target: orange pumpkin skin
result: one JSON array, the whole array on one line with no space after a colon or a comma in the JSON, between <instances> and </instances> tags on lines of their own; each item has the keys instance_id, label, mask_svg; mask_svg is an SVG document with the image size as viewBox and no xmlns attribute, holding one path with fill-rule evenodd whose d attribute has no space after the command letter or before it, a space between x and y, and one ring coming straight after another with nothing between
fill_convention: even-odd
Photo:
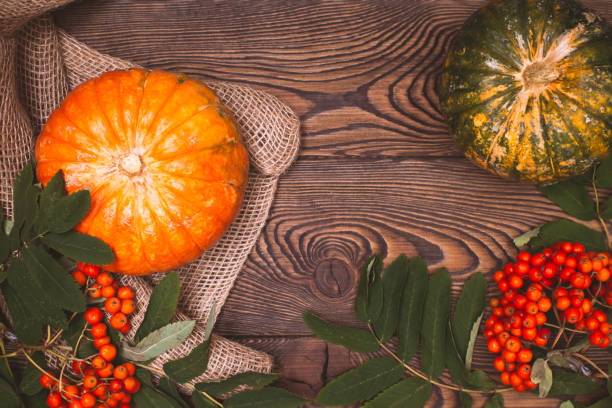
<instances>
[{"instance_id":1,"label":"orange pumpkin skin","mask_svg":"<svg viewBox=\"0 0 612 408\"><path fill-rule=\"evenodd\" d=\"M88 188L92 198L91 210L75 229L99 238L111 246L115 254L115 262L104 267L109 271L137 275L170 271L198 257L221 237L237 213L242 202L248 174L248 156L230 114L211 90L203 84L184 76L160 71L131 70L109 72L83 83L68 94L61 106L51 115L36 142L37 178L44 185L61 169L64 174L67 193Z\"/></svg>"}]
</instances>

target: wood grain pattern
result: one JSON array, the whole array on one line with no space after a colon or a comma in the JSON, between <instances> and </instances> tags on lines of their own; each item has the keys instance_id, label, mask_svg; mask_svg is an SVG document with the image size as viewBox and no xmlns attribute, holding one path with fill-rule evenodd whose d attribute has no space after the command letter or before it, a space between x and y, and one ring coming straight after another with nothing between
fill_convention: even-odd
<instances>
[{"instance_id":1,"label":"wood grain pattern","mask_svg":"<svg viewBox=\"0 0 612 408\"><path fill-rule=\"evenodd\" d=\"M288 3L269 0L214 1L210 0L149 0L86 0L54 13L58 24L76 37L99 50L153 68L181 71L201 78L243 82L277 95L302 117L302 149L298 163L281 178L276 199L268 221L217 322L217 332L272 354L283 377L280 384L306 397L313 397L324 383L369 357L314 339L301 321L300 313L307 309L338 323L359 327L352 311L359 267L372 252L382 253L388 261L403 252L411 256L422 255L431 267L446 266L452 273L455 298L468 275L479 270L489 275L516 254L510 238L563 214L533 187L503 180L475 168L459 155L440 115L435 88L442 60L453 36L464 20L487 0L364 0L346 1L294 0ZM557 407L559 399L540 400L529 394L507 393L506 407ZM427 407L458 407L457 393L436 389ZM484 341L476 342L475 365L491 372L491 357L485 350ZM605 0L583 1L612 21L612 2ZM599 362L608 359L605 353L595 352L590 355ZM485 398L475 398L475 407L483 406Z\"/></svg>"}]
</instances>

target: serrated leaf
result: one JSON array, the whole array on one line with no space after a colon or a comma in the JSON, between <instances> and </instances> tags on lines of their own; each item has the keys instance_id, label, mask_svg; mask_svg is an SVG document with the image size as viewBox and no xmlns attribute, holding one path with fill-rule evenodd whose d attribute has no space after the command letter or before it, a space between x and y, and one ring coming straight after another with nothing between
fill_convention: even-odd
<instances>
[{"instance_id":1,"label":"serrated leaf","mask_svg":"<svg viewBox=\"0 0 612 408\"><path fill-rule=\"evenodd\" d=\"M356 368L348 371L344 373L330 382L321 389L318 394L315 402L320 405L343 406L366 400L377 394L379 392L397 382L402 376L404 372L404 367L391 358L375 358L366 361Z\"/></svg>"},{"instance_id":2,"label":"serrated leaf","mask_svg":"<svg viewBox=\"0 0 612 408\"><path fill-rule=\"evenodd\" d=\"M28 201L28 190L32 188L34 177L33 167L31 161L24 166L24 167L15 180L13 191L14 226L11 232L13 249L15 244L15 240L19 241L19 235L26 217L26 211L31 205Z\"/></svg>"},{"instance_id":3,"label":"serrated leaf","mask_svg":"<svg viewBox=\"0 0 612 408\"><path fill-rule=\"evenodd\" d=\"M440 376L444 370L445 366L446 341L448 318L450 303L450 297L451 281L448 271L444 268L440 268L429 278L421 335L422 340L421 357L421 366L424 372L432 378L436 378Z\"/></svg>"},{"instance_id":4,"label":"serrated leaf","mask_svg":"<svg viewBox=\"0 0 612 408\"><path fill-rule=\"evenodd\" d=\"M88 190L80 190L66 196L59 198L51 203L49 210L49 217L40 220L45 224L40 228L46 231L57 233L61 233L69 231L81 221L88 214L91 203L91 196Z\"/></svg>"},{"instance_id":5,"label":"serrated leaf","mask_svg":"<svg viewBox=\"0 0 612 408\"><path fill-rule=\"evenodd\" d=\"M163 369L166 374L175 381L179 383L186 383L205 372L207 368L210 348L210 340L206 340L194 348L189 355L180 359L166 362L163 366Z\"/></svg>"},{"instance_id":6,"label":"serrated leaf","mask_svg":"<svg viewBox=\"0 0 612 408\"><path fill-rule=\"evenodd\" d=\"M599 385L588 378L572 372L563 370L553 370L553 383L548 396L571 395L586 394L591 392L600 387Z\"/></svg>"},{"instance_id":7,"label":"serrated leaf","mask_svg":"<svg viewBox=\"0 0 612 408\"><path fill-rule=\"evenodd\" d=\"M0 394L2 397L2 408L19 408L21 405L18 397L15 391L9 382L1 378L0 379Z\"/></svg>"},{"instance_id":8,"label":"serrated leaf","mask_svg":"<svg viewBox=\"0 0 612 408\"><path fill-rule=\"evenodd\" d=\"M496 385L495 381L494 381L483 371L479 370L470 371L467 375L467 384L476 389L486 391L491 391L495 389Z\"/></svg>"},{"instance_id":9,"label":"serrated leaf","mask_svg":"<svg viewBox=\"0 0 612 408\"><path fill-rule=\"evenodd\" d=\"M140 380L142 384L148 385L150 387L154 387L152 380L152 376L150 372L148 370L140 368L137 368L136 371L135 376Z\"/></svg>"},{"instance_id":10,"label":"serrated leaf","mask_svg":"<svg viewBox=\"0 0 612 408\"><path fill-rule=\"evenodd\" d=\"M606 250L606 245L601 233L573 221L565 219L559 219L545 224L541 226L539 234L529 242L529 245L535 248L541 248L550 246L559 241L577 242L583 244L588 251L602 252Z\"/></svg>"},{"instance_id":11,"label":"serrated leaf","mask_svg":"<svg viewBox=\"0 0 612 408\"><path fill-rule=\"evenodd\" d=\"M471 367L474 349L477 338L480 325L483 316L482 312L474 323L469 339L468 346L466 353L465 360L466 369L471 370Z\"/></svg>"},{"instance_id":12,"label":"serrated leaf","mask_svg":"<svg viewBox=\"0 0 612 408\"><path fill-rule=\"evenodd\" d=\"M466 368L464 363L460 357L454 345L452 336L447 336L446 347L446 352L445 357L446 361L445 364L454 382L457 384L465 387L468 383L467 381L469 372Z\"/></svg>"},{"instance_id":13,"label":"serrated leaf","mask_svg":"<svg viewBox=\"0 0 612 408\"><path fill-rule=\"evenodd\" d=\"M139 362L146 361L152 359L184 342L191 333L195 325L195 321L190 320L172 323L154 331L145 337L144 339L134 346L127 344L123 344L120 354L126 359Z\"/></svg>"},{"instance_id":14,"label":"serrated leaf","mask_svg":"<svg viewBox=\"0 0 612 408\"><path fill-rule=\"evenodd\" d=\"M217 305L216 302L213 302L207 318L204 334L204 341L207 341L210 337L212 333L216 320L216 309Z\"/></svg>"},{"instance_id":15,"label":"serrated leaf","mask_svg":"<svg viewBox=\"0 0 612 408\"><path fill-rule=\"evenodd\" d=\"M612 188L612 156L609 157L602 161L597 168L596 173L596 183L598 187L607 188Z\"/></svg>"},{"instance_id":16,"label":"serrated leaf","mask_svg":"<svg viewBox=\"0 0 612 408\"><path fill-rule=\"evenodd\" d=\"M408 275L408 259L404 254L400 254L385 270L382 278L383 294L383 306L379 317L374 322L374 327L377 334L382 343L387 342L392 336L397 328L399 320L399 313L401 298Z\"/></svg>"},{"instance_id":17,"label":"serrated leaf","mask_svg":"<svg viewBox=\"0 0 612 408\"><path fill-rule=\"evenodd\" d=\"M384 287L382 279L379 272L378 277L373 283L370 289L368 304L368 309L367 309L369 321L372 322L376 321L380 316L382 312L383 308L384 300Z\"/></svg>"},{"instance_id":18,"label":"serrated leaf","mask_svg":"<svg viewBox=\"0 0 612 408\"><path fill-rule=\"evenodd\" d=\"M56 305L64 309L75 312L79 312L85 310L85 298L77 284L57 262L46 252L42 249L37 247L27 247L22 250L23 260L28 273L28 277L31 279L32 291L51 298Z\"/></svg>"},{"instance_id":19,"label":"serrated leaf","mask_svg":"<svg viewBox=\"0 0 612 408\"><path fill-rule=\"evenodd\" d=\"M466 357L471 344L473 351L473 345L476 337L473 333L478 330L478 327L474 327L477 322L479 323L485 306L485 299L487 287L487 282L482 273L478 272L470 277L465 284L458 299L455 309L453 319L453 334L456 347L467 368L470 369L471 365L471 357L469 362Z\"/></svg>"},{"instance_id":20,"label":"serrated leaf","mask_svg":"<svg viewBox=\"0 0 612 408\"><path fill-rule=\"evenodd\" d=\"M393 408L412 407L416 408L421 407L425 404L431 395L432 391L432 384L417 377L410 377L384 390L373 399L363 405L363 408Z\"/></svg>"},{"instance_id":21,"label":"serrated leaf","mask_svg":"<svg viewBox=\"0 0 612 408\"><path fill-rule=\"evenodd\" d=\"M138 341L154 331L167 324L172 318L175 312L180 292L180 281L177 273L174 271L167 274L154 288L148 304L144 318L136 333L134 340Z\"/></svg>"},{"instance_id":22,"label":"serrated leaf","mask_svg":"<svg viewBox=\"0 0 612 408\"><path fill-rule=\"evenodd\" d=\"M459 401L462 408L471 408L473 400L470 394L466 392L462 391L459 394Z\"/></svg>"},{"instance_id":23,"label":"serrated leaf","mask_svg":"<svg viewBox=\"0 0 612 408\"><path fill-rule=\"evenodd\" d=\"M161 376L159 380L158 386L159 390L166 394L168 396L175 400L177 404L184 408L188 408L188 406L182 398L178 392L174 383L167 377Z\"/></svg>"},{"instance_id":24,"label":"serrated leaf","mask_svg":"<svg viewBox=\"0 0 612 408\"><path fill-rule=\"evenodd\" d=\"M32 396L38 393L43 390L43 388L40 382L41 374L39 370L30 362L28 361L21 381L19 387L20 392L26 395ZM30 356L40 367L46 369L47 365L44 357L41 352L37 351Z\"/></svg>"},{"instance_id":25,"label":"serrated leaf","mask_svg":"<svg viewBox=\"0 0 612 408\"><path fill-rule=\"evenodd\" d=\"M5 284L2 289L4 298L8 307L9 312L14 324L15 333L22 342L29 345L34 345L41 341L42 327L43 323L39 316L35 315L32 315L22 298L10 285Z\"/></svg>"},{"instance_id":26,"label":"serrated leaf","mask_svg":"<svg viewBox=\"0 0 612 408\"><path fill-rule=\"evenodd\" d=\"M76 261L94 265L106 265L114 262L115 257L113 251L108 245L98 238L75 231L70 231L59 234L55 233L48 233L40 239L44 244L57 251L63 255Z\"/></svg>"},{"instance_id":27,"label":"serrated leaf","mask_svg":"<svg viewBox=\"0 0 612 408\"><path fill-rule=\"evenodd\" d=\"M496 393L488 400L484 407L485 408L504 408L504 402L503 398L501 394Z\"/></svg>"},{"instance_id":28,"label":"serrated leaf","mask_svg":"<svg viewBox=\"0 0 612 408\"><path fill-rule=\"evenodd\" d=\"M133 394L133 399L138 407L155 408L180 408L180 405L170 397L146 385L141 387L141 389L137 393Z\"/></svg>"},{"instance_id":29,"label":"serrated leaf","mask_svg":"<svg viewBox=\"0 0 612 408\"><path fill-rule=\"evenodd\" d=\"M305 405L308 401L297 396L284 389L273 387L269 387L259 390L251 390L242 392L231 397L224 402L223 406L226 408L296 408Z\"/></svg>"},{"instance_id":30,"label":"serrated leaf","mask_svg":"<svg viewBox=\"0 0 612 408\"><path fill-rule=\"evenodd\" d=\"M422 320L427 290L427 266L424 260L420 258L416 258L409 261L408 266L410 273L402 295L399 318L398 336L399 338L397 354L405 362L409 361L417 351L419 343L419 337L422 325Z\"/></svg>"},{"instance_id":31,"label":"serrated leaf","mask_svg":"<svg viewBox=\"0 0 612 408\"><path fill-rule=\"evenodd\" d=\"M540 231L540 227L537 227L518 236L513 239L513 241L514 245L518 248L522 247L528 244L530 241L532 239L538 235Z\"/></svg>"},{"instance_id":32,"label":"serrated leaf","mask_svg":"<svg viewBox=\"0 0 612 408\"><path fill-rule=\"evenodd\" d=\"M32 396L26 396L28 395L23 396L24 404L25 402L25 407L30 408L48 408L46 401L49 392L46 390L44 390Z\"/></svg>"},{"instance_id":33,"label":"serrated leaf","mask_svg":"<svg viewBox=\"0 0 612 408\"><path fill-rule=\"evenodd\" d=\"M375 282L380 276L380 271L382 268L382 258L378 255L372 255L366 262L361 273L354 305L355 313L358 319L364 322L368 322L370 319L368 313L368 307L370 296L370 288L373 282Z\"/></svg>"},{"instance_id":34,"label":"serrated leaf","mask_svg":"<svg viewBox=\"0 0 612 408\"><path fill-rule=\"evenodd\" d=\"M247 385L254 388L261 388L272 383L274 381L279 378L279 374L267 374L255 372L245 372L233 376L221 382L199 383L195 385L196 389L199 391L205 392L211 395L219 395L227 393L233 390L240 385Z\"/></svg>"},{"instance_id":35,"label":"serrated leaf","mask_svg":"<svg viewBox=\"0 0 612 408\"><path fill-rule=\"evenodd\" d=\"M315 315L309 312L303 312L302 315L304 322L308 328L312 331L314 335L321 339L330 343L340 345L352 350L360 352L374 352L380 348L374 336L369 331L355 328L346 327L334 324Z\"/></svg>"},{"instance_id":36,"label":"serrated leaf","mask_svg":"<svg viewBox=\"0 0 612 408\"><path fill-rule=\"evenodd\" d=\"M585 187L571 180L567 180L544 186L538 186L539 190L562 209L566 213L576 218L587 221L592 220L596 217L595 208L595 204L593 200L589 195Z\"/></svg>"},{"instance_id":37,"label":"serrated leaf","mask_svg":"<svg viewBox=\"0 0 612 408\"><path fill-rule=\"evenodd\" d=\"M612 406L612 397L606 397L588 406L587 408L608 408Z\"/></svg>"},{"instance_id":38,"label":"serrated leaf","mask_svg":"<svg viewBox=\"0 0 612 408\"><path fill-rule=\"evenodd\" d=\"M192 395L192 401L195 408L215 408L218 406L215 404L203 395L201 393L195 392Z\"/></svg>"},{"instance_id":39,"label":"serrated leaf","mask_svg":"<svg viewBox=\"0 0 612 408\"><path fill-rule=\"evenodd\" d=\"M604 219L612 219L612 197L609 197L600 207L600 216Z\"/></svg>"},{"instance_id":40,"label":"serrated leaf","mask_svg":"<svg viewBox=\"0 0 612 408\"><path fill-rule=\"evenodd\" d=\"M31 185L26 190L25 198L23 206L20 210L24 219L21 227L20 236L20 241L26 241L33 236L32 232L32 228L37 217L38 213L38 199L39 191L36 187Z\"/></svg>"},{"instance_id":41,"label":"serrated leaf","mask_svg":"<svg viewBox=\"0 0 612 408\"><path fill-rule=\"evenodd\" d=\"M574 408L574 403L573 405L572 401L566 400L568 401L563 401L559 406L558 408Z\"/></svg>"},{"instance_id":42,"label":"serrated leaf","mask_svg":"<svg viewBox=\"0 0 612 408\"><path fill-rule=\"evenodd\" d=\"M539 385L539 398L545 398L549 393L553 384L553 374L551 369L550 369L546 360L540 358L535 361L532 367L531 376L531 381Z\"/></svg>"},{"instance_id":43,"label":"serrated leaf","mask_svg":"<svg viewBox=\"0 0 612 408\"><path fill-rule=\"evenodd\" d=\"M66 195L65 184L62 170L59 170L47 184L40 194L39 211L35 226L37 232L42 233L46 232L46 225L47 221L51 216L51 212L53 208L53 204L59 199Z\"/></svg>"}]
</instances>

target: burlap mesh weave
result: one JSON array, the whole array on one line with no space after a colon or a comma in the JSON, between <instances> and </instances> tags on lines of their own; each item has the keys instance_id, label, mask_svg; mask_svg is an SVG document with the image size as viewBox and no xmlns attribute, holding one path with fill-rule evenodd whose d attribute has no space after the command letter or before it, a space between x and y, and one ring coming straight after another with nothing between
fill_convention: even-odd
<instances>
[{"instance_id":1,"label":"burlap mesh weave","mask_svg":"<svg viewBox=\"0 0 612 408\"><path fill-rule=\"evenodd\" d=\"M41 0L29 2L31 7L25 8L20 0L0 0L0 113L1 159L0 202L7 216L11 216L12 182L31 155L34 135L39 131L51 112L58 107L66 93L81 82L109 70L135 67L133 63L98 53L55 27L49 15L42 15L44 11L68 2L69 0ZM178 320L193 319L198 322L191 336L184 344L157 358L152 364L159 369L166 361L187 355L203 339L203 325L214 302L219 312L236 278L265 223L274 195L279 175L288 168L295 158L299 147L299 122L292 110L270 94L243 86L221 82L209 82L209 86L216 91L224 104L234 113L251 160L251 169L242 209L223 238L200 258L179 270L181 281L180 311L174 318ZM218 380L240 372L253 371L270 372L272 363L269 356L218 336L213 336L207 373L194 381ZM142 320L153 284L163 277L155 275L147 278L125 276L121 278L124 284L129 284L136 292L137 310L131 317L133 327L131 336ZM32 16L40 16L24 25Z\"/></svg>"}]
</instances>

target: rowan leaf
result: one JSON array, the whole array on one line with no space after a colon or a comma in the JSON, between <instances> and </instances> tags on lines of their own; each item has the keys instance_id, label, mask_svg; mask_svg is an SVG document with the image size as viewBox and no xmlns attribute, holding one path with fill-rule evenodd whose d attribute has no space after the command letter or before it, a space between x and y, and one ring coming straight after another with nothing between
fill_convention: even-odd
<instances>
[{"instance_id":1,"label":"rowan leaf","mask_svg":"<svg viewBox=\"0 0 612 408\"><path fill-rule=\"evenodd\" d=\"M612 406L612 397L606 397L588 406L587 408L608 408Z\"/></svg>"},{"instance_id":2,"label":"rowan leaf","mask_svg":"<svg viewBox=\"0 0 612 408\"><path fill-rule=\"evenodd\" d=\"M579 374L564 370L553 370L553 383L548 396L571 395L587 394L600 387L599 385L590 379Z\"/></svg>"},{"instance_id":3,"label":"rowan leaf","mask_svg":"<svg viewBox=\"0 0 612 408\"><path fill-rule=\"evenodd\" d=\"M245 372L233 376L225 380L218 382L204 382L196 384L195 386L198 391L206 392L211 395L219 395L227 393L233 390L240 385L246 385L256 389L261 388L272 383L274 381L279 378L279 374L267 374L255 372Z\"/></svg>"},{"instance_id":4,"label":"rowan leaf","mask_svg":"<svg viewBox=\"0 0 612 408\"><path fill-rule=\"evenodd\" d=\"M485 408L504 408L504 402L502 394L496 393L488 400L484 407Z\"/></svg>"},{"instance_id":5,"label":"rowan leaf","mask_svg":"<svg viewBox=\"0 0 612 408\"><path fill-rule=\"evenodd\" d=\"M114 262L115 258L113 251L108 245L98 238L75 231L69 231L60 234L54 233L48 233L41 238L42 242L49 247L57 251L63 255L76 261L94 265L106 265Z\"/></svg>"},{"instance_id":6,"label":"rowan leaf","mask_svg":"<svg viewBox=\"0 0 612 408\"><path fill-rule=\"evenodd\" d=\"M466 392L462 391L459 394L459 401L462 408L471 408L473 400L470 394Z\"/></svg>"},{"instance_id":7,"label":"rowan leaf","mask_svg":"<svg viewBox=\"0 0 612 408\"><path fill-rule=\"evenodd\" d=\"M538 235L540 231L540 227L537 227L524 233L514 238L513 241L514 245L518 248L520 248L526 245L534 238Z\"/></svg>"},{"instance_id":8,"label":"rowan leaf","mask_svg":"<svg viewBox=\"0 0 612 408\"><path fill-rule=\"evenodd\" d=\"M40 227L42 230L56 233L61 233L69 231L81 221L88 214L91 203L91 196L88 190L80 190L66 196L61 197L51 202L49 210L49 216L40 220L42 225Z\"/></svg>"},{"instance_id":9,"label":"rowan leaf","mask_svg":"<svg viewBox=\"0 0 612 408\"><path fill-rule=\"evenodd\" d=\"M382 278L383 294L383 306L379 317L374 322L375 331L382 343L387 342L392 336L398 327L401 297L408 277L408 259L404 254L400 254L385 270Z\"/></svg>"},{"instance_id":10,"label":"rowan leaf","mask_svg":"<svg viewBox=\"0 0 612 408\"><path fill-rule=\"evenodd\" d=\"M404 368L394 360L390 358L374 358L366 361L356 368L348 371L342 374L324 386L319 392L316 398L315 402L320 405L337 406L344 406L369 399L384 389L396 383L403 376Z\"/></svg>"},{"instance_id":11,"label":"rowan leaf","mask_svg":"<svg viewBox=\"0 0 612 408\"><path fill-rule=\"evenodd\" d=\"M419 345L419 337L422 325L423 312L425 305L425 301L427 290L427 267L425 261L420 258L416 258L409 261L408 266L410 273L402 295L400 310L398 333L399 340L397 354L404 362L408 362L415 354Z\"/></svg>"},{"instance_id":12,"label":"rowan leaf","mask_svg":"<svg viewBox=\"0 0 612 408\"><path fill-rule=\"evenodd\" d=\"M206 371L209 357L210 345L210 340L206 340L191 350L190 354L185 357L175 360L166 362L163 366L163 369L166 374L175 381L179 383L186 383L202 374Z\"/></svg>"},{"instance_id":13,"label":"rowan leaf","mask_svg":"<svg viewBox=\"0 0 612 408\"><path fill-rule=\"evenodd\" d=\"M235 395L224 401L223 406L226 408L296 408L305 405L308 401L297 396L284 389L273 387L269 387L259 390L248 390Z\"/></svg>"},{"instance_id":14,"label":"rowan leaf","mask_svg":"<svg viewBox=\"0 0 612 408\"><path fill-rule=\"evenodd\" d=\"M190 408L187 404L182 398L178 392L176 386L169 378L165 376L161 376L158 385L158 389L170 397L179 405L184 408Z\"/></svg>"},{"instance_id":15,"label":"rowan leaf","mask_svg":"<svg viewBox=\"0 0 612 408\"><path fill-rule=\"evenodd\" d=\"M471 370L472 359L475 345L478 335L480 325L483 315L484 311L476 320L473 325L472 330L470 334L467 351L466 350L465 363L467 370Z\"/></svg>"},{"instance_id":16,"label":"rowan leaf","mask_svg":"<svg viewBox=\"0 0 612 408\"><path fill-rule=\"evenodd\" d=\"M602 161L597 168L596 173L596 183L598 187L605 188L612 188L612 156L609 157Z\"/></svg>"},{"instance_id":17,"label":"rowan leaf","mask_svg":"<svg viewBox=\"0 0 612 408\"><path fill-rule=\"evenodd\" d=\"M534 363L532 367L531 376L531 381L539 385L538 389L540 398L544 398L550 394L551 388L553 384L553 374L546 360L539 358Z\"/></svg>"},{"instance_id":18,"label":"rowan leaf","mask_svg":"<svg viewBox=\"0 0 612 408\"><path fill-rule=\"evenodd\" d=\"M172 398L144 384L138 392L133 394L133 399L138 407L157 408L181 408L181 406Z\"/></svg>"},{"instance_id":19,"label":"rowan leaf","mask_svg":"<svg viewBox=\"0 0 612 408\"><path fill-rule=\"evenodd\" d=\"M354 351L363 352L374 352L380 348L374 336L369 331L361 329L347 327L334 324L315 315L309 312L303 312L302 317L307 327L312 331L314 335L321 339L330 343L340 345Z\"/></svg>"},{"instance_id":20,"label":"rowan leaf","mask_svg":"<svg viewBox=\"0 0 612 408\"><path fill-rule=\"evenodd\" d=\"M467 373L467 384L476 389L486 391L491 391L495 389L496 385L495 381L492 380L484 371L480 370L474 370Z\"/></svg>"},{"instance_id":21,"label":"rowan leaf","mask_svg":"<svg viewBox=\"0 0 612 408\"><path fill-rule=\"evenodd\" d=\"M583 185L570 180L566 180L552 184L538 187L540 191L561 208L566 213L576 218L587 221L595 219L596 215L595 208L595 203Z\"/></svg>"},{"instance_id":22,"label":"rowan leaf","mask_svg":"<svg viewBox=\"0 0 612 408\"><path fill-rule=\"evenodd\" d=\"M15 333L20 341L28 345L34 345L40 342L42 333L42 328L43 322L40 316L32 314L26 305L22 296L14 289L10 285L4 284L2 288L2 292L7 305L9 313L13 321Z\"/></svg>"},{"instance_id":23,"label":"rowan leaf","mask_svg":"<svg viewBox=\"0 0 612 408\"><path fill-rule=\"evenodd\" d=\"M19 385L19 391L25 395L32 396L43 390L43 388L40 382L41 374L39 370L32 363L28 361L21 381ZM41 352L37 351L29 357L36 362L41 368L46 369L47 367L44 356Z\"/></svg>"},{"instance_id":24,"label":"rowan leaf","mask_svg":"<svg viewBox=\"0 0 612 408\"><path fill-rule=\"evenodd\" d=\"M201 393L195 392L192 395L192 401L195 408L215 408L218 406L215 404L203 395Z\"/></svg>"},{"instance_id":25,"label":"rowan leaf","mask_svg":"<svg viewBox=\"0 0 612 408\"><path fill-rule=\"evenodd\" d=\"M17 394L11 384L2 378L0 378L0 394L2 397L2 408L20 408L21 404L17 395Z\"/></svg>"},{"instance_id":26,"label":"rowan leaf","mask_svg":"<svg viewBox=\"0 0 612 408\"><path fill-rule=\"evenodd\" d=\"M373 399L363 405L363 408L394 408L411 407L415 408L422 407L427 401L431 395L432 391L432 384L417 377L409 377L384 390Z\"/></svg>"},{"instance_id":27,"label":"rowan leaf","mask_svg":"<svg viewBox=\"0 0 612 408\"><path fill-rule=\"evenodd\" d=\"M183 343L191 333L195 325L195 321L190 320L188 321L181 321L169 324L159 329L155 330L134 346L124 343L120 353L123 358L133 361L141 362L150 360L171 349Z\"/></svg>"},{"instance_id":28,"label":"rowan leaf","mask_svg":"<svg viewBox=\"0 0 612 408\"><path fill-rule=\"evenodd\" d=\"M371 294L371 287L373 283L380 279L380 274L382 267L382 258L378 255L372 255L366 262L362 269L358 286L354 307L357 318L364 322L368 322L370 319L368 312L368 307Z\"/></svg>"},{"instance_id":29,"label":"rowan leaf","mask_svg":"<svg viewBox=\"0 0 612 408\"><path fill-rule=\"evenodd\" d=\"M470 277L464 285L456 305L453 317L453 334L456 347L467 368L470 369L471 365L471 351L468 362L467 354L473 347L476 337L475 332L477 333L479 327L474 327L475 323L479 323L483 313L485 305L485 299L487 287L487 282L482 273L478 272Z\"/></svg>"},{"instance_id":30,"label":"rowan leaf","mask_svg":"<svg viewBox=\"0 0 612 408\"><path fill-rule=\"evenodd\" d=\"M444 370L446 357L446 341L449 309L450 305L450 296L451 282L449 274L445 268L441 268L432 275L429 279L422 327L421 332L422 343L421 354L421 366L424 372L432 378L436 378L440 376Z\"/></svg>"},{"instance_id":31,"label":"rowan leaf","mask_svg":"<svg viewBox=\"0 0 612 408\"><path fill-rule=\"evenodd\" d=\"M168 323L174 315L177 305L180 292L180 281L177 273L174 271L167 274L154 288L149 301L143 321L139 327L134 338L135 341L139 341L150 333L160 328Z\"/></svg>"},{"instance_id":32,"label":"rowan leaf","mask_svg":"<svg viewBox=\"0 0 612 408\"><path fill-rule=\"evenodd\" d=\"M565 219L554 220L541 226L539 234L529 242L530 246L536 249L550 246L557 242L562 241L576 242L584 245L587 251L591 251L602 252L606 250L606 245L601 233L576 222Z\"/></svg>"}]
</instances>

